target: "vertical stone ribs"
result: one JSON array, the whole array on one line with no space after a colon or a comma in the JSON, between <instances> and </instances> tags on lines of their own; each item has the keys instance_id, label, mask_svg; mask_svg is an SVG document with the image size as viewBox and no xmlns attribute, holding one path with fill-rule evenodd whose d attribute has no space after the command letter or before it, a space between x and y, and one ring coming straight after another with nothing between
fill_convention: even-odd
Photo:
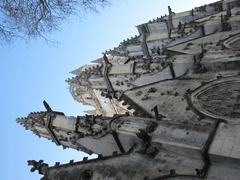
<instances>
[{"instance_id":1,"label":"vertical stone ribs","mask_svg":"<svg viewBox=\"0 0 240 180\"><path fill-rule=\"evenodd\" d=\"M110 66L111 68L111 63L109 63L107 56L106 57L105 53L103 57L105 65L104 66L104 74L103 72L105 82L107 87L107 92L113 97L115 97L115 92L112 86L111 81L110 81L108 76L109 70Z\"/></svg>"}]
</instances>

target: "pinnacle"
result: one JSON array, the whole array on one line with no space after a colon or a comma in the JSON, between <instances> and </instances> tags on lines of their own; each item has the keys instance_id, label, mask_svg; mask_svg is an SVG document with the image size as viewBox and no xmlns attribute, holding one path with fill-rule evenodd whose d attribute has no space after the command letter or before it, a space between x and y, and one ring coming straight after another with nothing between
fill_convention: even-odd
<instances>
[{"instance_id":1,"label":"pinnacle","mask_svg":"<svg viewBox=\"0 0 240 180\"><path fill-rule=\"evenodd\" d=\"M21 125L23 125L25 123L26 119L27 118L22 117L18 117L17 119L16 117L16 122Z\"/></svg>"},{"instance_id":2,"label":"pinnacle","mask_svg":"<svg viewBox=\"0 0 240 180\"><path fill-rule=\"evenodd\" d=\"M28 130L29 128L26 123L27 122L27 118L19 117L21 118L16 118L16 122L21 125L26 129L24 130Z\"/></svg>"},{"instance_id":3,"label":"pinnacle","mask_svg":"<svg viewBox=\"0 0 240 180\"><path fill-rule=\"evenodd\" d=\"M16 122L24 127L26 130L31 129L32 125L36 122L34 121L37 121L42 118L42 114L46 112L42 111L38 111L40 112L32 112L27 115L29 116L23 117L18 117L16 118Z\"/></svg>"}]
</instances>

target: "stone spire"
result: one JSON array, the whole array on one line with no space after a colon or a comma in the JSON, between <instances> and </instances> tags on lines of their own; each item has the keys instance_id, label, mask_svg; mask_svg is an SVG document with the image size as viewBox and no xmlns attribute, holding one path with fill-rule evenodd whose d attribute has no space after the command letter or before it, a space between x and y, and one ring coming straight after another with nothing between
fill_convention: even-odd
<instances>
[{"instance_id":1,"label":"stone spire","mask_svg":"<svg viewBox=\"0 0 240 180\"><path fill-rule=\"evenodd\" d=\"M65 116L64 113L60 112L53 111L46 101L44 101L44 105L47 111L42 112L30 113L27 117L23 118L17 118L17 122L22 125L27 129L31 130L32 132L40 137L44 137L54 142L58 145L62 145L64 148L67 147L83 151L89 154L93 153L107 155L111 154L116 151L117 152L122 153L131 148L135 143L139 141L137 134L142 131L148 131L151 129L155 129L151 126L155 125L154 119L145 119L133 117L128 117L128 115L117 115L111 118L110 117L106 117L89 115L73 117L74 116ZM143 119L140 122L139 119Z\"/></svg>"}]
</instances>

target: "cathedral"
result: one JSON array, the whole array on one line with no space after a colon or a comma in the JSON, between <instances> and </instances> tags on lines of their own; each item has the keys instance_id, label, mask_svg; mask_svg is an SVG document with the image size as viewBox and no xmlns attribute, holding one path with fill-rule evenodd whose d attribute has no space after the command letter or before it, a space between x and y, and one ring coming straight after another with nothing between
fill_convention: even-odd
<instances>
[{"instance_id":1,"label":"cathedral","mask_svg":"<svg viewBox=\"0 0 240 180\"><path fill-rule=\"evenodd\" d=\"M67 116L62 112L52 109L46 101L42 102L47 111L41 112L31 112L26 118L17 118L17 122L32 131L35 135L49 139L59 146L66 148L72 148L86 153L99 155L94 160L86 157L79 161L70 160L68 164L57 164L50 165L43 161L29 160L27 165L31 166L31 171L38 171L42 176L41 180L202 180L240 180L240 0L223 0L213 3L194 8L188 11L177 13L169 6L167 15L159 17L137 26L138 34L121 42L119 46L105 52L100 58L93 61L89 64L72 71L73 77L66 80L69 86L70 92L75 100L83 104L93 106L92 110L86 112L86 116Z\"/></svg>"}]
</instances>

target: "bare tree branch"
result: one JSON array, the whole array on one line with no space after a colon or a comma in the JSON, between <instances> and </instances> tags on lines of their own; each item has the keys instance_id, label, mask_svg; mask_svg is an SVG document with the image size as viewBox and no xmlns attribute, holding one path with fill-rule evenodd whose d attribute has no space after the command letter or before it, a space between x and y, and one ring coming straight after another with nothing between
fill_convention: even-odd
<instances>
[{"instance_id":1,"label":"bare tree branch","mask_svg":"<svg viewBox=\"0 0 240 180\"><path fill-rule=\"evenodd\" d=\"M80 14L82 12L93 11L97 11L101 7L103 7L109 4L109 0L1 0L0 5L0 39L4 42L8 42L16 38L25 38L44 37L48 33L58 29L63 21L67 19L69 16L74 15Z\"/></svg>"}]
</instances>

